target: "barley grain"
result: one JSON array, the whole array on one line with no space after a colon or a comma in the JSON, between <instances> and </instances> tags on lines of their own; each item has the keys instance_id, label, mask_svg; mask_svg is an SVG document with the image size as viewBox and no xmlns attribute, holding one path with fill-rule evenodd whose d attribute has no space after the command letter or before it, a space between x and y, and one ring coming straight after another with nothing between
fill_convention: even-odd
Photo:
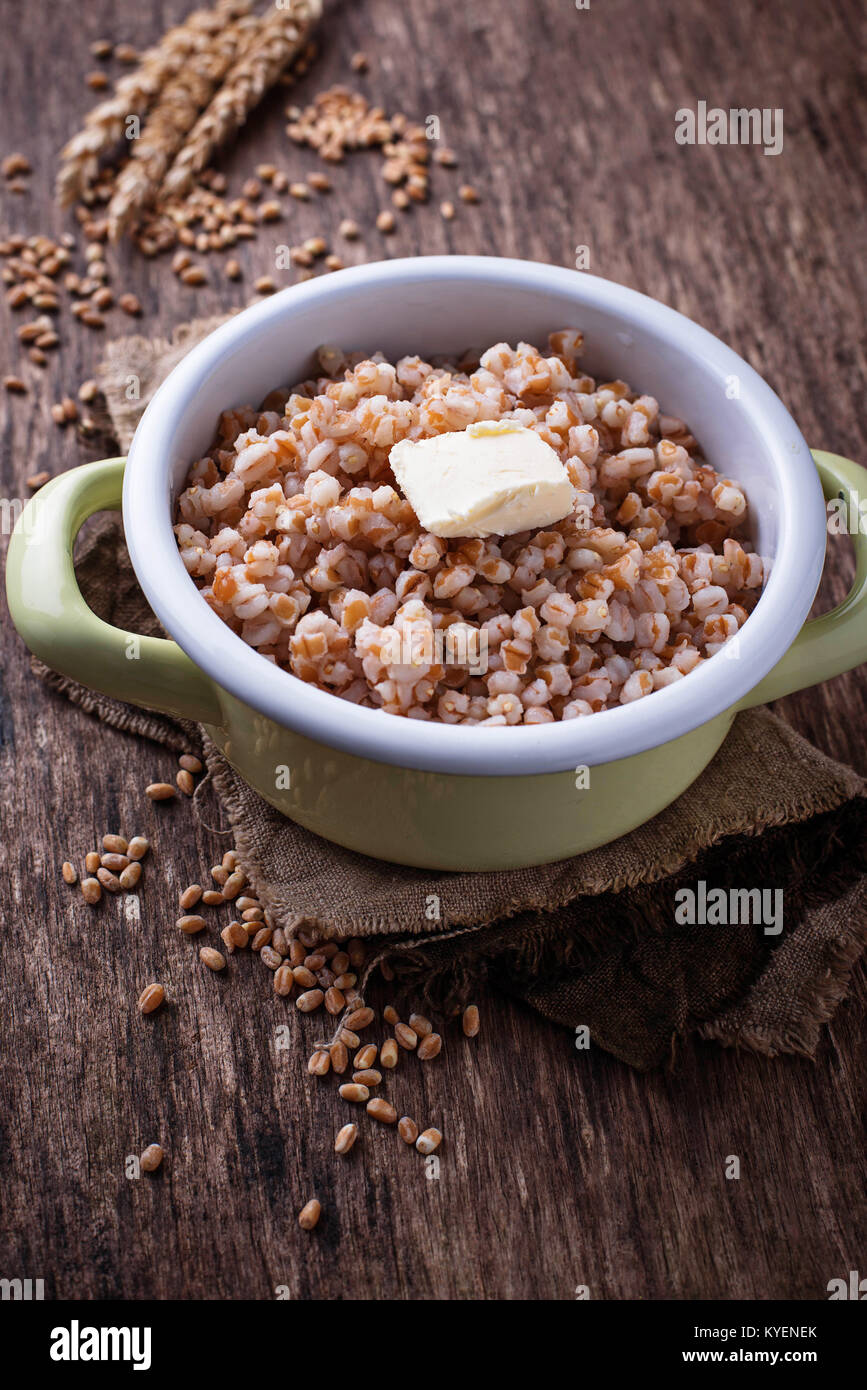
<instances>
[{"instance_id":1,"label":"barley grain","mask_svg":"<svg viewBox=\"0 0 867 1390\"><path fill-rule=\"evenodd\" d=\"M353 1123L349 1123L340 1129L335 1139L334 1150L337 1154L344 1154L348 1153L356 1141L358 1134L358 1126Z\"/></svg>"},{"instance_id":2,"label":"barley grain","mask_svg":"<svg viewBox=\"0 0 867 1390\"><path fill-rule=\"evenodd\" d=\"M179 770L176 776L176 782L179 789L187 796L192 796L195 789L194 779L190 773L184 770Z\"/></svg>"},{"instance_id":3,"label":"barley grain","mask_svg":"<svg viewBox=\"0 0 867 1390\"><path fill-rule=\"evenodd\" d=\"M422 1038L419 1044L417 1052L418 1057L423 1061L432 1059L440 1053L442 1045L442 1036L435 1032L432 1032Z\"/></svg>"},{"instance_id":4,"label":"barley grain","mask_svg":"<svg viewBox=\"0 0 867 1390\"><path fill-rule=\"evenodd\" d=\"M205 921L201 916L195 915L184 915L177 919L176 926L184 933L188 935L192 935L196 934L205 928Z\"/></svg>"},{"instance_id":5,"label":"barley grain","mask_svg":"<svg viewBox=\"0 0 867 1390\"><path fill-rule=\"evenodd\" d=\"M480 1025L480 1019L478 1007L474 1003L465 1008L462 1017L462 1027L464 1034L468 1037L475 1037L479 1033Z\"/></svg>"},{"instance_id":6,"label":"barley grain","mask_svg":"<svg viewBox=\"0 0 867 1390\"><path fill-rule=\"evenodd\" d=\"M142 871L142 867L141 863L137 861L132 861L122 871L119 876L120 887L125 891L130 891L136 887L141 877Z\"/></svg>"},{"instance_id":7,"label":"barley grain","mask_svg":"<svg viewBox=\"0 0 867 1390\"><path fill-rule=\"evenodd\" d=\"M145 792L149 799L156 801L161 801L173 799L176 795L175 788L170 784L163 782L151 783L145 788Z\"/></svg>"},{"instance_id":8,"label":"barley grain","mask_svg":"<svg viewBox=\"0 0 867 1390\"><path fill-rule=\"evenodd\" d=\"M199 265L191 265L180 272L180 277L183 283L189 286L197 287L207 283L208 279L207 269Z\"/></svg>"},{"instance_id":9,"label":"barley grain","mask_svg":"<svg viewBox=\"0 0 867 1390\"><path fill-rule=\"evenodd\" d=\"M327 989L325 995L325 1006L327 1011L333 1015L337 1015L341 1013L345 1006L345 998L342 991L332 986Z\"/></svg>"},{"instance_id":10,"label":"barley grain","mask_svg":"<svg viewBox=\"0 0 867 1390\"><path fill-rule=\"evenodd\" d=\"M302 1012L307 1013L312 1012L319 1008L322 1004L324 997L323 991L317 988L308 990L296 998L296 1007Z\"/></svg>"},{"instance_id":11,"label":"barley grain","mask_svg":"<svg viewBox=\"0 0 867 1390\"><path fill-rule=\"evenodd\" d=\"M366 1108L367 1112L373 1118L383 1123L390 1124L395 1124L398 1118L396 1108L383 1098L375 1098L368 1101Z\"/></svg>"},{"instance_id":12,"label":"barley grain","mask_svg":"<svg viewBox=\"0 0 867 1390\"><path fill-rule=\"evenodd\" d=\"M398 1023L394 1029L395 1037L400 1046L407 1050L415 1050L418 1044L418 1036L413 1029L403 1023Z\"/></svg>"},{"instance_id":13,"label":"barley grain","mask_svg":"<svg viewBox=\"0 0 867 1390\"><path fill-rule=\"evenodd\" d=\"M339 1087L339 1095L345 1100L352 1103L361 1103L366 1102L369 1098L369 1091L366 1086L355 1083L345 1083Z\"/></svg>"},{"instance_id":14,"label":"barley grain","mask_svg":"<svg viewBox=\"0 0 867 1390\"><path fill-rule=\"evenodd\" d=\"M14 152L4 158L0 167L5 178L9 179L21 174L28 175L31 171L31 166L26 156L19 152Z\"/></svg>"},{"instance_id":15,"label":"barley grain","mask_svg":"<svg viewBox=\"0 0 867 1390\"><path fill-rule=\"evenodd\" d=\"M425 1155L429 1155L438 1147L442 1140L442 1134L435 1127L430 1127L420 1134L416 1142L416 1147L419 1152Z\"/></svg>"},{"instance_id":16,"label":"barley grain","mask_svg":"<svg viewBox=\"0 0 867 1390\"><path fill-rule=\"evenodd\" d=\"M291 967L284 964L274 973L274 989L276 994L281 997L286 997L291 994L293 987L293 980Z\"/></svg>"},{"instance_id":17,"label":"barley grain","mask_svg":"<svg viewBox=\"0 0 867 1390\"><path fill-rule=\"evenodd\" d=\"M321 1206L318 1200L314 1198L307 1202L300 1212L298 1218L299 1224L304 1231L312 1231L316 1226L320 1218L321 1212Z\"/></svg>"},{"instance_id":18,"label":"barley grain","mask_svg":"<svg viewBox=\"0 0 867 1390\"><path fill-rule=\"evenodd\" d=\"M116 875L106 868L101 867L97 870L96 877L99 882L106 891L115 894L121 891L120 881Z\"/></svg>"},{"instance_id":19,"label":"barley grain","mask_svg":"<svg viewBox=\"0 0 867 1390\"><path fill-rule=\"evenodd\" d=\"M382 1080L382 1074L378 1069L372 1068L366 1068L353 1072L352 1079L353 1083L361 1084L373 1088L380 1084Z\"/></svg>"},{"instance_id":20,"label":"barley grain","mask_svg":"<svg viewBox=\"0 0 867 1390\"><path fill-rule=\"evenodd\" d=\"M119 873L127 867L130 861L125 854L117 853L106 853L101 856L101 866L113 873Z\"/></svg>"},{"instance_id":21,"label":"barley grain","mask_svg":"<svg viewBox=\"0 0 867 1390\"><path fill-rule=\"evenodd\" d=\"M396 1068L399 1057L399 1052L397 1044L394 1039L387 1039L382 1045L380 1049L380 1059L381 1065L390 1070Z\"/></svg>"},{"instance_id":22,"label":"barley grain","mask_svg":"<svg viewBox=\"0 0 867 1390\"><path fill-rule=\"evenodd\" d=\"M233 870L223 884L223 896L225 900L230 901L236 899L247 882L246 874L241 870Z\"/></svg>"},{"instance_id":23,"label":"barley grain","mask_svg":"<svg viewBox=\"0 0 867 1390\"><path fill-rule=\"evenodd\" d=\"M165 998L165 991L163 985L159 983L150 983L142 992L138 1001L139 1010L144 1015L150 1014L161 1006Z\"/></svg>"},{"instance_id":24,"label":"barley grain","mask_svg":"<svg viewBox=\"0 0 867 1390\"><path fill-rule=\"evenodd\" d=\"M371 1024L375 1017L373 1009L366 1006L362 1006L349 1014L344 1021L344 1027L349 1030L354 1031L362 1030Z\"/></svg>"},{"instance_id":25,"label":"barley grain","mask_svg":"<svg viewBox=\"0 0 867 1390\"><path fill-rule=\"evenodd\" d=\"M199 884L191 884L180 894L179 901L179 907L185 912L197 904L202 897L203 890Z\"/></svg>"}]
</instances>

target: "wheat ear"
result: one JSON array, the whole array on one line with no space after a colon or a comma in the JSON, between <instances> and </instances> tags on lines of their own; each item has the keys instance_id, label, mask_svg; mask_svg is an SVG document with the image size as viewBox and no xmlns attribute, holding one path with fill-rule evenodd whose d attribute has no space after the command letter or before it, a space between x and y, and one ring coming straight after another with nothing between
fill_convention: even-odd
<instances>
[{"instance_id":1,"label":"wheat ear","mask_svg":"<svg viewBox=\"0 0 867 1390\"><path fill-rule=\"evenodd\" d=\"M61 152L55 192L61 204L66 207L83 194L96 179L100 158L109 152L126 133L126 123L131 116L141 117L147 113L167 83L180 73L191 55L207 45L212 35L230 20L238 17L250 9L249 0L222 0L215 9L206 8L194 11L184 23L169 30L158 43L144 53L137 68L117 82L113 95L88 113L83 128L70 139Z\"/></svg>"},{"instance_id":2,"label":"wheat ear","mask_svg":"<svg viewBox=\"0 0 867 1390\"><path fill-rule=\"evenodd\" d=\"M287 4L268 15L222 87L217 92L194 126L186 143L176 157L163 182L160 197L180 196L188 191L195 179L210 163L215 151L226 143L244 124L249 114L273 85L282 72L298 55L308 41L312 30L322 11L322 0L288 0Z\"/></svg>"}]
</instances>

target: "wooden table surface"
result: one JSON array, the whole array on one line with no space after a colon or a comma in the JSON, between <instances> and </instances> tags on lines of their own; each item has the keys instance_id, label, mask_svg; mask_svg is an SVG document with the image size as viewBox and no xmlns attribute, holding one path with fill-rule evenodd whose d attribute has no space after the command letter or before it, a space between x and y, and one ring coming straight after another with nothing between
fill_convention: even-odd
<instances>
[{"instance_id":1,"label":"wooden table surface","mask_svg":"<svg viewBox=\"0 0 867 1390\"><path fill-rule=\"evenodd\" d=\"M174 773L171 754L104 727L40 686L7 619L2 632L2 936L5 967L0 1142L5 1208L0 1275L43 1278L52 1297L268 1298L281 1285L295 1298L571 1298L582 1283L596 1299L825 1298L827 1281L863 1264L864 1200L858 1171L861 1013L852 1000L840 1008L816 1058L767 1060L689 1043L673 1068L641 1076L598 1050L576 1053L569 1035L502 997L482 999L483 1031L474 1045L455 1039L435 1066L398 1073L396 1095L447 1133L438 1180L387 1130L369 1131L348 1160L329 1152L346 1107L305 1075L306 1048L276 1049L277 1025L300 1029L250 960L239 961L230 981L209 975L173 927L175 892L217 860L227 841L198 824L188 804L156 809L141 794L145 783ZM672 304L727 341L768 379L813 445L865 460L865 106L858 87L865 14L858 0L750 0L724 10L712 0L594 0L586 11L565 0L456 5L434 0L329 3L319 59L296 90L300 102L340 80L419 120L435 113L462 162L458 174L437 171L434 203L400 217L396 236L367 231L346 261L447 251L513 255L571 266L577 244L590 247L590 270ZM105 36L144 47L192 7L183 0L139 4L92 0L69 16L47 0L1 1L5 150L22 149L35 168L27 196L2 195L5 231L60 233L71 225L50 200L56 153L88 108L89 43ZM30 396L2 401L2 497L24 497L24 477L43 468L53 473L99 455L99 447L51 424L49 405L92 373L105 342L65 317L62 348L44 374L25 363ZM166 264L118 252L113 284L141 296L146 332L246 302L254 275L275 271L271 232L244 247L245 284L181 288ZM59 882L59 865L113 827L152 835L156 851L140 895L91 911ZM826 751L867 774L867 687L861 670L781 703L785 716ZM674 112L697 103L784 109L785 150L677 145ZM376 155L357 155L335 172L333 194L293 208L292 241L320 232L332 239L347 214L367 228L388 199ZM318 164L284 137L285 90L254 121L224 166L236 185L264 158L300 175ZM846 541L831 542L824 601L844 594L851 565ZM128 1180L124 1160L157 1139L168 1153L158 1175ZM174 1003L147 1021L133 1003L151 978L165 980ZM435 205L466 178L483 200L445 223ZM295 1213L314 1190L325 1210L315 1237L299 1231ZM13 316L0 317L4 372L20 369ZM364 77L348 67L357 48L372 60ZM723 1176L729 1154L741 1156L741 1180ZM130 322L114 312L108 336L125 333Z\"/></svg>"}]
</instances>

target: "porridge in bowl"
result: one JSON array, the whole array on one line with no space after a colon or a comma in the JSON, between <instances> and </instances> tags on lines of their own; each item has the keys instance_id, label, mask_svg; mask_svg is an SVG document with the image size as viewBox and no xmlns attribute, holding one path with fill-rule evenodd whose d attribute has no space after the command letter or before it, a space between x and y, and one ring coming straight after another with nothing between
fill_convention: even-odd
<instances>
[{"instance_id":1,"label":"porridge in bowl","mask_svg":"<svg viewBox=\"0 0 867 1390\"><path fill-rule=\"evenodd\" d=\"M212 449L192 465L178 504L175 532L183 562L209 605L243 640L286 671L343 699L412 718L485 726L532 724L581 717L641 698L684 677L736 635L761 594L765 566L747 542L747 501L739 484L709 467L684 421L661 414L656 400L616 381L599 384L580 370L581 332L566 330L551 334L546 354L527 343L493 345L477 359L435 365L413 355L395 362L320 349L320 376L221 415ZM432 488L412 491L405 466L408 453L417 461L448 457L448 524L433 521ZM541 459L537 476L515 479L513 466L496 470L496 440L501 436L517 459L527 431ZM462 460L477 482L459 535ZM538 519L548 504L555 519L518 530L523 515ZM397 481L401 476L430 526L426 530ZM432 449L410 447L443 436L455 436ZM493 518L504 532L488 531L484 517Z\"/></svg>"}]
</instances>

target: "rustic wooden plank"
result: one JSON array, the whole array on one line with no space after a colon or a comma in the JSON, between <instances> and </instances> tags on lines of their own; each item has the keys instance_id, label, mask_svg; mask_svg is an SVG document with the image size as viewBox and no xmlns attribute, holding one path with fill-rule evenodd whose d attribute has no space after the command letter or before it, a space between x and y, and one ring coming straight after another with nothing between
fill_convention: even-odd
<instances>
[{"instance_id":1,"label":"rustic wooden plank","mask_svg":"<svg viewBox=\"0 0 867 1390\"><path fill-rule=\"evenodd\" d=\"M857 1267L864 1199L856 1168L858 1096L864 1092L856 1005L842 1007L814 1065L791 1057L771 1063L702 1045L685 1047L674 1069L639 1077L603 1053L576 1053L569 1036L501 997L483 999L483 1033L471 1044L449 1030L443 1058L425 1070L403 1065L394 1080L396 1103L446 1131L437 1180L391 1131L369 1125L349 1158L334 1160L329 1141L346 1114L331 1085L313 1085L303 1065L317 1026L275 1000L257 962L233 958L225 980L200 969L194 944L173 929L175 892L217 860L226 841L199 824L188 804L154 808L141 795L147 781L172 774L172 756L96 724L36 684L8 622L2 630L2 858L7 1058L0 1072L0 1145L6 1157L2 1273L45 1278L53 1295L263 1298L285 1284L293 1297L570 1298L583 1282L596 1298L823 1297L828 1279ZM670 302L730 342L770 380L815 445L864 459L863 231L864 106L856 99L864 15L855 0L826 5L821 26L804 0L725 11L709 2L613 0L581 12L559 0L465 7L370 0L331 7L322 53L294 100L342 79L418 119L434 113L463 161L457 174L438 179L437 199L465 180L477 183L484 201L445 224L433 207L413 210L390 239L369 231L346 260L453 250L518 255L570 265L578 243L591 247L591 270ZM179 1L146 7L91 0L56 43L57 6L1 2L0 14L17 41L0 52L7 147L25 150L37 170L25 199L2 194L7 229L59 233L66 225L49 197L55 154L87 107L88 43L104 34L143 46L192 6ZM51 425L48 406L93 371L102 340L67 327L62 349L27 401L3 401L2 496L21 497L26 474L69 467L101 452ZM90 911L58 881L59 861L114 827L151 834L156 848L139 899ZM368 227L388 198L374 157L360 156L336 171L334 194L292 209L292 224L241 249L246 284L273 269L275 242L335 230L346 214ZM827 751L867 772L865 679L856 673L783 702L784 714ZM674 109L696 102L784 107L785 153L676 146ZM216 280L201 292L179 287L166 266L122 253L116 282L141 296L148 332L246 301L247 289ZM317 166L312 155L293 153L282 134L285 93L273 99L225 163L233 178L264 158L299 171ZM123 1159L158 1138L169 1153L154 1178L126 1179ZM150 1020L133 1009L141 986L162 978L172 1002ZM843 543L830 546L825 601L842 597L849 563ZM315 1237L298 1230L295 1213L314 1190L325 1208ZM285 1017L306 1046L276 1052L275 1030ZM3 371L17 361L13 323L2 315ZM348 57L362 47L372 59L369 75L348 77ZM725 1181L726 1155L741 1156L741 1181Z\"/></svg>"}]
</instances>

